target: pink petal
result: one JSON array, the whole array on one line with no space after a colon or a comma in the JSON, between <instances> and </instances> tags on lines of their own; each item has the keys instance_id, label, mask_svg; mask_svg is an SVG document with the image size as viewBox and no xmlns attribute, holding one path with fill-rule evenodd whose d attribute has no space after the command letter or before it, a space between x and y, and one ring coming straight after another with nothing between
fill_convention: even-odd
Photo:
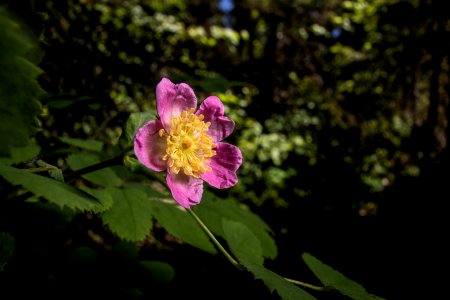
<instances>
[{"instance_id":1,"label":"pink petal","mask_svg":"<svg viewBox=\"0 0 450 300\"><path fill-rule=\"evenodd\" d=\"M212 157L211 161L208 165L213 169L200 177L212 186L221 189L228 188L236 184L238 180L236 175L236 171L242 163L242 156L241 152L239 148L233 145L226 143L218 142L216 145L216 155Z\"/></svg>"},{"instance_id":2,"label":"pink petal","mask_svg":"<svg viewBox=\"0 0 450 300\"><path fill-rule=\"evenodd\" d=\"M156 88L157 110L162 123L166 131L170 131L170 121L173 116L179 116L183 110L188 110L191 108L196 108L197 100L193 90L190 86L184 83L176 84L172 83L169 79L163 78L159 83Z\"/></svg>"},{"instance_id":3,"label":"pink petal","mask_svg":"<svg viewBox=\"0 0 450 300\"><path fill-rule=\"evenodd\" d=\"M171 191L173 197L183 208L188 208L193 205L200 203L202 197L203 191L203 180L191 176L185 175L181 170L177 175L168 170L166 178L167 183Z\"/></svg>"},{"instance_id":4,"label":"pink petal","mask_svg":"<svg viewBox=\"0 0 450 300\"><path fill-rule=\"evenodd\" d=\"M134 151L138 159L142 164L151 169L155 171L162 171L166 169L166 162L162 158L165 153L166 147L167 147L165 138L159 136L158 131L163 128L162 123L158 120L153 120L148 122L139 129L134 139Z\"/></svg>"},{"instance_id":5,"label":"pink petal","mask_svg":"<svg viewBox=\"0 0 450 300\"><path fill-rule=\"evenodd\" d=\"M211 136L213 137L214 142L220 141L225 138L231 134L234 128L235 122L228 118L224 116L224 108L223 104L218 97L214 96L210 96L203 101L200 106L196 113L197 115L202 114L204 117L204 122L210 122L211 124L207 132Z\"/></svg>"}]
</instances>

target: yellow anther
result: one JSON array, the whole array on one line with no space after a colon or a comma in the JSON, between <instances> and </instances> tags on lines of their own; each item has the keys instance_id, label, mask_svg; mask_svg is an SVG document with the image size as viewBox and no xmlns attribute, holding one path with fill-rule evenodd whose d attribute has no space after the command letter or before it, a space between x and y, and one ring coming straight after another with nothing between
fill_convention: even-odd
<instances>
[{"instance_id":1,"label":"yellow anther","mask_svg":"<svg viewBox=\"0 0 450 300\"><path fill-rule=\"evenodd\" d=\"M198 178L203 174L211 170L207 164L216 153L213 149L216 146L213 142L212 137L207 134L211 122L203 122L204 116L194 114L195 111L192 107L189 111L184 111L177 117L171 118L171 129L169 134L163 128L158 132L161 137L166 136L167 146L166 153L162 159L168 161L168 166L174 174L178 174L182 168L184 174Z\"/></svg>"}]
</instances>

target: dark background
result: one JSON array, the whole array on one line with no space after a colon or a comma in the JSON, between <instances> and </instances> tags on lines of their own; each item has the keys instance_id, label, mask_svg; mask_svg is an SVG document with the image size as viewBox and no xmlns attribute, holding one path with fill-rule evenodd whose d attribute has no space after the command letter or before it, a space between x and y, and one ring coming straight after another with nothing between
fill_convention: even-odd
<instances>
[{"instance_id":1,"label":"dark background","mask_svg":"<svg viewBox=\"0 0 450 300\"><path fill-rule=\"evenodd\" d=\"M268 267L285 276L320 284L301 261L301 253L308 252L365 286L369 292L388 299L441 299L446 269L444 243L448 238L447 202L449 198L449 66L450 16L442 1L306 1L170 1L164 2L144 0L104 1L75 0L67 1L37 1L2 1L30 30L39 42L41 51L35 54L43 71L40 82L47 95L41 100L48 113L41 119L43 128L37 137L48 162L64 166L54 136L103 139L113 149L129 113L154 109L156 85L162 76L190 84L200 100L211 94L219 95L237 126L229 141L241 147L244 157L238 186L227 191L215 191L219 196L236 198L264 219L273 230L279 250L278 260L266 263ZM275 299L261 282L237 271L220 256L211 256L172 239L159 227L152 232L152 238L136 245L121 243L92 214L66 218L60 213L19 204L8 209L8 219L18 239L14 258L0 275L1 286L17 298L20 294L55 298L86 297L157 298L170 297ZM175 280L166 283L147 281L129 251L142 258L161 259L172 264L176 272ZM314 293L320 299L346 299L339 295ZM109 247L118 243L126 250Z\"/></svg>"}]
</instances>

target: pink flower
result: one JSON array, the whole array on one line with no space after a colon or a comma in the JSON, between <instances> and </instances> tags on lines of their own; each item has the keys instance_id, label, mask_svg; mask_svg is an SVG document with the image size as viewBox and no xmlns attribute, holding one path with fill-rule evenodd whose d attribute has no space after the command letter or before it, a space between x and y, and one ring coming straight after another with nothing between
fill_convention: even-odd
<instances>
[{"instance_id":1,"label":"pink flower","mask_svg":"<svg viewBox=\"0 0 450 300\"><path fill-rule=\"evenodd\" d=\"M174 199L182 206L187 208L200 202L203 194L203 181L218 189L229 188L237 183L236 171L242 163L242 154L238 147L221 141L232 133L235 123L230 119L224 116L224 107L220 99L215 96L210 96L204 100L196 112L197 100L191 87L185 83L175 84L164 77L156 87L157 111L160 119L147 122L138 131L134 140L134 150L137 157L142 164L156 172L167 170L166 180Z\"/></svg>"}]
</instances>

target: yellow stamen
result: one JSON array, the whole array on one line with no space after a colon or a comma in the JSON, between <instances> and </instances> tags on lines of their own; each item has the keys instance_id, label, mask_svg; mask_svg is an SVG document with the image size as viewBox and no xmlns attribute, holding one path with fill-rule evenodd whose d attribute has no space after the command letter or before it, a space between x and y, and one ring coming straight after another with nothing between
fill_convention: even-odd
<instances>
[{"instance_id":1,"label":"yellow stamen","mask_svg":"<svg viewBox=\"0 0 450 300\"><path fill-rule=\"evenodd\" d=\"M167 145L166 153L162 158L168 161L168 166L174 174L178 174L181 169L183 169L184 174L198 178L203 174L212 169L206 163L210 162L212 157L216 154L216 151L212 150L215 146L212 137L206 133L210 126L210 122L203 122L204 115L194 115L194 107L187 111L183 111L180 116L171 118L171 129L169 134L163 128L158 132L161 137L166 137Z\"/></svg>"}]
</instances>

